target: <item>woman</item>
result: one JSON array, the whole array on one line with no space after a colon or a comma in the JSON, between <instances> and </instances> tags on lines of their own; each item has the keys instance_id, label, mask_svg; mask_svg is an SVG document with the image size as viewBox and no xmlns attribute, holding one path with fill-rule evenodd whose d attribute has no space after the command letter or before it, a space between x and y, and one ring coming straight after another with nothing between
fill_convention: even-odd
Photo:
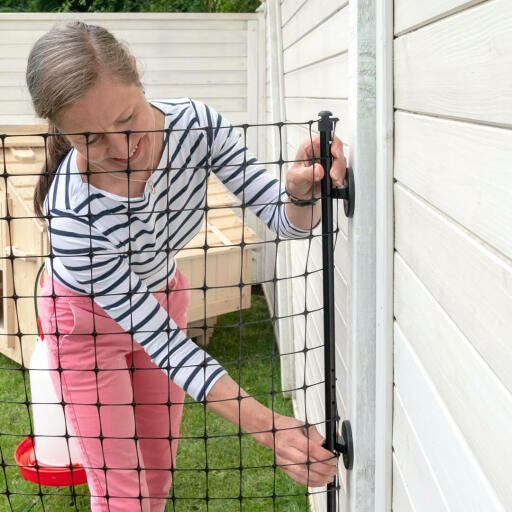
<instances>
[{"instance_id":1,"label":"woman","mask_svg":"<svg viewBox=\"0 0 512 512\"><path fill-rule=\"evenodd\" d=\"M299 202L318 194L322 167L297 163L287 172L286 191L248 153L238 132L219 114L205 104L185 98L147 102L132 56L107 30L76 22L53 29L37 41L29 56L26 79L37 115L49 121L46 164L35 193L35 212L45 217L52 250L46 264L47 277L39 300L42 324L48 342L50 365L60 370L54 384L66 405L66 415L79 442L87 472L92 511L162 511L168 495L175 458L184 391L253 436L260 443L275 450L277 463L296 481L311 486L322 486L334 479L337 461L321 445L323 439L314 427L306 430L301 422L272 412L241 390L216 361L201 350L185 335L189 285L175 265L174 255L197 233L204 219L207 177L212 172L282 238L306 236L320 218L319 204L305 206ZM342 185L345 169L341 140L334 140L332 177L336 186ZM296 159L311 160L311 142L304 143ZM319 140L312 141L318 153Z\"/></svg>"}]
</instances>

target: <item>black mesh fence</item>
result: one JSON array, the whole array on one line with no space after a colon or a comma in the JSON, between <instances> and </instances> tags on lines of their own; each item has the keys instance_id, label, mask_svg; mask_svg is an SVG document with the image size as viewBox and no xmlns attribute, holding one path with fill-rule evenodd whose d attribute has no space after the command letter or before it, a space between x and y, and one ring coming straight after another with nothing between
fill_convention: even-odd
<instances>
[{"instance_id":1,"label":"black mesh fence","mask_svg":"<svg viewBox=\"0 0 512 512\"><path fill-rule=\"evenodd\" d=\"M326 424L337 426L336 412L310 419L307 410L319 411L325 395L324 358L322 286L324 267L321 257L322 241L338 234L336 202L332 226L319 226L318 205L322 192L312 190L300 198L287 193L285 173L294 164L307 167L320 160L313 131L317 120L294 124L309 142L312 156L287 161L283 156L283 136L290 124L194 127L137 132L72 134L80 150L66 152L57 173L49 172L54 134L13 132L1 134L1 234L0 376L0 510L133 510L212 511L309 510L309 495L340 491L338 479L328 488L311 485L319 448L312 457L313 427L324 434ZM125 139L127 157L111 168L99 166L98 138L116 135ZM275 149L263 163L245 149L250 129L273 137ZM163 141L160 163L152 171L135 167L144 152L157 137ZM283 419L294 416L290 398L294 394L306 412L305 423ZM42 190L44 219L33 214L32 200L37 189ZM303 460L291 443L290 431L299 431L304 439ZM305 468L305 486L293 480L293 465ZM226 371L236 388L220 388ZM294 368L295 379L281 377L286 368ZM284 459L279 450L295 452ZM280 350L273 335L280 333Z\"/></svg>"}]
</instances>

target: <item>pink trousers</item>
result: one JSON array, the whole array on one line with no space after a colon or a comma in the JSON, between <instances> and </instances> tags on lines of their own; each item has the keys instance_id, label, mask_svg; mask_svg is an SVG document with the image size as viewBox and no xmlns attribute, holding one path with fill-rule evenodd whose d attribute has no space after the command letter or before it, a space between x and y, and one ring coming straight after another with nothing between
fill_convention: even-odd
<instances>
[{"instance_id":1,"label":"pink trousers","mask_svg":"<svg viewBox=\"0 0 512 512\"><path fill-rule=\"evenodd\" d=\"M50 368L61 368L52 378L58 396L64 400L66 417L78 439L91 495L91 510L95 512L141 511L148 512L163 511L169 493L175 461L184 396L183 390L169 380L162 370L152 362L146 352L102 309L86 296L77 294L47 277L39 301L41 323L46 342ZM182 330L186 329L186 310L189 300L188 282L178 270L169 286L154 295Z\"/></svg>"}]
</instances>

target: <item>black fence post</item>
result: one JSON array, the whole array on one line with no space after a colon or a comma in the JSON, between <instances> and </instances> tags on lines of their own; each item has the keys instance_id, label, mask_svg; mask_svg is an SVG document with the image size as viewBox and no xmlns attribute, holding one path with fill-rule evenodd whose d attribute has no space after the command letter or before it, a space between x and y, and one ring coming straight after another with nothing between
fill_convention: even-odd
<instances>
[{"instance_id":1,"label":"black fence post","mask_svg":"<svg viewBox=\"0 0 512 512\"><path fill-rule=\"evenodd\" d=\"M336 401L335 331L334 313L335 309L334 278L334 231L333 198L345 198L345 212L347 216L352 216L354 208L353 201L354 197L352 171L348 168L347 173L348 188L334 190L329 173L332 161L331 144L335 120L330 112L323 111L319 113L318 127L320 134L320 161L325 173L321 183L322 231L323 287L324 341L325 404L326 428L326 439L324 447L337 455L343 454L345 467L351 470L353 463L353 453L351 429L348 421L343 422L341 439L337 434L337 424L339 420ZM327 485L327 512L336 512L337 480Z\"/></svg>"}]
</instances>

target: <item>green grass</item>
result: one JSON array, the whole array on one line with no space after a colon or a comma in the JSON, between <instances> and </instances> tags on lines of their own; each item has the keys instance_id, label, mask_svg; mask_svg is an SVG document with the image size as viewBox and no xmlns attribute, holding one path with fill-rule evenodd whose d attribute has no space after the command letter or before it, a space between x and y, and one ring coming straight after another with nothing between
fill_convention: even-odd
<instances>
[{"instance_id":1,"label":"green grass","mask_svg":"<svg viewBox=\"0 0 512 512\"><path fill-rule=\"evenodd\" d=\"M260 512L272 510L292 512L309 510L305 494L306 488L294 482L279 469L273 469L273 452L257 444L249 435L238 436L238 428L207 410L199 404L192 401L185 403L177 459L177 465L170 496L168 510L179 512ZM76 507L70 495L70 488L41 487L23 480L13 458L14 449L20 441L30 433L29 411L25 401L30 397L28 374L23 374L16 363L0 355L0 511L33 512L51 511L56 512L89 510L89 495L87 485L75 486ZM271 355L278 353L266 304L263 296L256 293L252 295L252 308L242 311L220 316L207 351L222 363L236 381L249 393L255 395L262 394L258 399L266 405L283 414L292 415L292 403L277 392L272 403L271 389L280 391L280 377L279 360ZM246 361L238 365L239 358ZM206 461L209 469L205 471ZM240 322L245 324L241 329Z\"/></svg>"}]
</instances>

